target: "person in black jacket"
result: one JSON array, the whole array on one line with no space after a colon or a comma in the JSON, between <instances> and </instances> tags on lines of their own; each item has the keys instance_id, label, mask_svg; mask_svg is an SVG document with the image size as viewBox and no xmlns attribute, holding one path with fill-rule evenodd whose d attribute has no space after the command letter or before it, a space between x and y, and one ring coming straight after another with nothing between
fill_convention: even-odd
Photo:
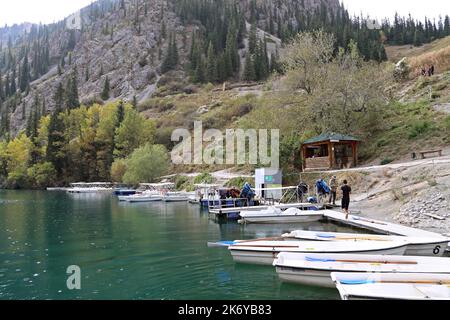
<instances>
[{"instance_id":1,"label":"person in black jacket","mask_svg":"<svg viewBox=\"0 0 450 320\"><path fill-rule=\"evenodd\" d=\"M343 210L346 215L346 219L348 219L349 211L350 199L350 195L352 190L350 186L348 186L348 181L346 180L343 181L344 184L341 188L343 194L342 203L342 208Z\"/></svg>"}]
</instances>

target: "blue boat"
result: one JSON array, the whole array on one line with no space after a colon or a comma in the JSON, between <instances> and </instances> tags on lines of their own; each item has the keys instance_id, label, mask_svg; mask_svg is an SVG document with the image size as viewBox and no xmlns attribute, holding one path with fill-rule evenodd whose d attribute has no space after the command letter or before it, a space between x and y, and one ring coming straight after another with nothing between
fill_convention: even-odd
<instances>
[{"instance_id":1,"label":"blue boat","mask_svg":"<svg viewBox=\"0 0 450 320\"><path fill-rule=\"evenodd\" d=\"M127 196L136 194L136 190L130 189L115 189L114 191L114 195L121 196Z\"/></svg>"}]
</instances>

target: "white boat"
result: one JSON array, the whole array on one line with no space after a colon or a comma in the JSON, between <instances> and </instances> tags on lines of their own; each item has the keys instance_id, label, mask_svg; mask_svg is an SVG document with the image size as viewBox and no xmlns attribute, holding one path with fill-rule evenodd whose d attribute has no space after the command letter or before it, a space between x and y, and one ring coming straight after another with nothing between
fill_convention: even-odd
<instances>
[{"instance_id":1,"label":"white boat","mask_svg":"<svg viewBox=\"0 0 450 320\"><path fill-rule=\"evenodd\" d=\"M113 189L113 185L114 184L105 182L87 183L82 182L78 183L74 183L70 184L71 186L72 187L65 190L69 193L78 193L76 194L91 193L111 192L115 189Z\"/></svg>"},{"instance_id":2,"label":"white boat","mask_svg":"<svg viewBox=\"0 0 450 320\"><path fill-rule=\"evenodd\" d=\"M228 247L233 257L236 262L268 265L272 265L280 252L307 253L327 253L325 254L340 253L367 254L399 255L403 255L406 249L407 243L403 242L388 241L384 242L364 241L353 242L349 241L330 242L306 241L250 241L248 242L239 242Z\"/></svg>"},{"instance_id":3,"label":"white boat","mask_svg":"<svg viewBox=\"0 0 450 320\"><path fill-rule=\"evenodd\" d=\"M274 207L269 207L268 209L259 211L241 211L240 214L242 223L297 223L312 222L321 220L324 216L319 212L315 211L301 210L297 208L290 208L284 211L278 208Z\"/></svg>"},{"instance_id":4,"label":"white boat","mask_svg":"<svg viewBox=\"0 0 450 320\"><path fill-rule=\"evenodd\" d=\"M163 197L162 196L159 192L155 191L145 191L141 193L134 195L119 197L119 201L125 201L131 203L154 202L157 201L162 201Z\"/></svg>"},{"instance_id":5,"label":"white boat","mask_svg":"<svg viewBox=\"0 0 450 320\"><path fill-rule=\"evenodd\" d=\"M450 275L446 274L385 273L361 274L363 273L332 273L331 277L335 284L343 300L372 300L376 299L403 300L450 300Z\"/></svg>"},{"instance_id":6,"label":"white boat","mask_svg":"<svg viewBox=\"0 0 450 320\"><path fill-rule=\"evenodd\" d=\"M186 202L190 200L189 194L181 192L169 192L165 193L162 200L165 202Z\"/></svg>"},{"instance_id":7,"label":"white boat","mask_svg":"<svg viewBox=\"0 0 450 320\"><path fill-rule=\"evenodd\" d=\"M440 273L450 275L450 259L446 258L432 257L402 256L370 255L342 254L321 254L293 253L281 252L273 263L279 276L282 281L314 286L335 288L334 282L331 279L331 272L358 272L363 273L367 272L376 273Z\"/></svg>"},{"instance_id":8,"label":"white boat","mask_svg":"<svg viewBox=\"0 0 450 320\"><path fill-rule=\"evenodd\" d=\"M344 233L322 232L297 230L281 236L287 239L294 239L312 241L393 241L406 241L408 244L405 255L418 256L434 256L438 257L443 256L450 241L450 238L442 237L417 237L395 236L385 235L363 234Z\"/></svg>"}]
</instances>

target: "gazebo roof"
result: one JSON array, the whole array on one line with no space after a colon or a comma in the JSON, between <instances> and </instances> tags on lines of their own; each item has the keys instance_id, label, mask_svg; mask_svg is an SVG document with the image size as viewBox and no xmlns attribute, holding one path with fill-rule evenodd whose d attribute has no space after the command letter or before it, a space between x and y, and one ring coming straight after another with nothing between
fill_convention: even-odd
<instances>
[{"instance_id":1,"label":"gazebo roof","mask_svg":"<svg viewBox=\"0 0 450 320\"><path fill-rule=\"evenodd\" d=\"M310 144L323 142L330 141L353 141L357 142L361 141L352 136L336 133L331 132L327 133L324 133L318 136L312 138L305 141L304 144Z\"/></svg>"}]
</instances>

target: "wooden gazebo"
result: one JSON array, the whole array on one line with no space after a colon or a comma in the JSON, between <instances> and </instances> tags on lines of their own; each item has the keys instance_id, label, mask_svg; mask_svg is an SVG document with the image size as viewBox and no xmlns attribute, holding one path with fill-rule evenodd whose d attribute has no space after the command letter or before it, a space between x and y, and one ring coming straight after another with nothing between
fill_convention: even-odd
<instances>
[{"instance_id":1,"label":"wooden gazebo","mask_svg":"<svg viewBox=\"0 0 450 320\"><path fill-rule=\"evenodd\" d=\"M347 135L335 133L325 133L309 139L303 143L302 147L303 171L341 169L355 167L358 162L358 156L357 156L359 140L357 138Z\"/></svg>"}]
</instances>

